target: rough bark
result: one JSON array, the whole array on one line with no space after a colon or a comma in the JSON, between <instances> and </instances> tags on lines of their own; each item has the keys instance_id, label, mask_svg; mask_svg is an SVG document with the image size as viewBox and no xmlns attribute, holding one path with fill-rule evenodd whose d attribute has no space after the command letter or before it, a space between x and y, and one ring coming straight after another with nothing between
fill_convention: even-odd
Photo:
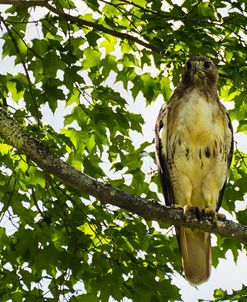
<instances>
[{"instance_id":1,"label":"rough bark","mask_svg":"<svg viewBox=\"0 0 247 302\"><path fill-rule=\"evenodd\" d=\"M153 220L178 226L191 227L224 236L225 237L235 239L243 243L247 243L247 227L224 219L219 218L216 222L212 223L204 217L198 219L195 213L192 212L185 216L182 209L172 208L166 207L153 200L147 200L130 194L113 187L110 184L99 181L80 172L59 158L56 154L37 139L28 133L22 130L19 124L15 121L0 107L0 136L9 144L15 147L34 162L47 173L53 174L66 184L84 193L91 195L104 204L110 204L134 213L148 220Z\"/></svg>"}]
</instances>

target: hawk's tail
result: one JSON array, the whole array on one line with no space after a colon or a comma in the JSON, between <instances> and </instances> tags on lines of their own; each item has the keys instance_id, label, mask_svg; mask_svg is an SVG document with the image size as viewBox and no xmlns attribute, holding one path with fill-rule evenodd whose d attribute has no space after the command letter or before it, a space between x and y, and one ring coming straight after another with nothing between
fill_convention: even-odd
<instances>
[{"instance_id":1,"label":"hawk's tail","mask_svg":"<svg viewBox=\"0 0 247 302\"><path fill-rule=\"evenodd\" d=\"M198 230L194 230L186 228L180 228L176 231L178 231L179 243L182 256L183 266L186 278L191 284L197 285L205 281L209 278L211 269L211 247L210 234Z\"/></svg>"}]
</instances>

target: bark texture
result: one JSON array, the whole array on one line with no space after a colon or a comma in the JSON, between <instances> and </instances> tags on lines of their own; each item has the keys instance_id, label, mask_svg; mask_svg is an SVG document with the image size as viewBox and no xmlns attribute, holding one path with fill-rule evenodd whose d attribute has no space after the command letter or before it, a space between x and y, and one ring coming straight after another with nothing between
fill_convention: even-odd
<instances>
[{"instance_id":1,"label":"bark texture","mask_svg":"<svg viewBox=\"0 0 247 302\"><path fill-rule=\"evenodd\" d=\"M213 223L204 217L198 218L196 214L192 212L184 216L183 209L166 207L153 200L147 200L120 190L107 183L99 181L82 173L62 160L50 149L37 139L30 134L22 130L21 126L8 115L3 108L0 108L0 136L4 139L6 143L16 148L34 162L47 173L53 174L66 184L78 190L82 193L85 193L95 197L96 199L105 204L110 204L134 213L142 217L147 220L153 220L173 225L199 229L208 232L217 234L229 238L235 239L243 243L247 243L247 227L219 217L217 221Z\"/></svg>"}]
</instances>

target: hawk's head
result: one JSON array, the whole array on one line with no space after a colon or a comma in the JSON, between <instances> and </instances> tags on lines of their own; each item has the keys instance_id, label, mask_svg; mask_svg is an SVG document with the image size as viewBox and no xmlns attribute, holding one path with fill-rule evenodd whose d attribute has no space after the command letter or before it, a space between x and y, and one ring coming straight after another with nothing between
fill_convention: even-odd
<instances>
[{"instance_id":1,"label":"hawk's head","mask_svg":"<svg viewBox=\"0 0 247 302\"><path fill-rule=\"evenodd\" d=\"M183 84L187 86L198 86L204 88L209 88L211 89L216 88L218 73L216 68L212 61L208 58L203 56L194 56L189 59L186 63L182 79Z\"/></svg>"}]
</instances>

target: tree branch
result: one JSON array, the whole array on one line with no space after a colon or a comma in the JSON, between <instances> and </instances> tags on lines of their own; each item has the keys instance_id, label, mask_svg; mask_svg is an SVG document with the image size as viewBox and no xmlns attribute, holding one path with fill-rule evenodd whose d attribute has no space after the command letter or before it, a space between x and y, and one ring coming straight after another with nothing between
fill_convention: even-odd
<instances>
[{"instance_id":1,"label":"tree branch","mask_svg":"<svg viewBox=\"0 0 247 302\"><path fill-rule=\"evenodd\" d=\"M18 123L13 120L1 107L0 109L0 136L9 144L15 147L33 161L46 172L54 175L68 185L84 193L91 195L104 204L110 204L126 210L138 215L148 220L155 220L161 222L178 226L196 228L208 232L214 233L229 238L235 239L243 243L247 243L247 227L224 219L219 219L215 224L203 219L198 220L195 214L184 215L183 210L179 209L166 207L153 200L147 200L130 194L113 187L109 184L99 181L82 173L63 161L51 150L44 145L38 140L28 133L23 131Z\"/></svg>"},{"instance_id":2,"label":"tree branch","mask_svg":"<svg viewBox=\"0 0 247 302\"><path fill-rule=\"evenodd\" d=\"M94 29L119 38L128 40L129 41L134 42L147 48L157 53L160 53L159 49L156 47L138 38L125 33L113 30L102 25L97 23L86 20L81 19L81 18L64 13L62 10L58 10L58 9L49 4L47 0L29 0L31 1L23 0L0 0L0 4L18 5L37 6L46 7L48 10L74 24L76 24L79 26L84 26L91 27Z\"/></svg>"},{"instance_id":3,"label":"tree branch","mask_svg":"<svg viewBox=\"0 0 247 302\"><path fill-rule=\"evenodd\" d=\"M42 6L45 4L43 3L47 1L48 0L0 0L0 4L13 5L19 5L36 6Z\"/></svg>"},{"instance_id":4,"label":"tree branch","mask_svg":"<svg viewBox=\"0 0 247 302\"><path fill-rule=\"evenodd\" d=\"M66 19L66 20L76 24L80 26L88 26L94 28L94 29L111 35L122 39L126 39L129 41L131 41L143 46L146 48L150 49L155 52L160 53L160 52L155 46L151 45L148 43L126 33L115 31L111 29L107 28L100 24L99 24L73 16L70 15L65 13L64 12L57 9L52 6L47 2L45 2L43 6L57 15Z\"/></svg>"}]
</instances>

